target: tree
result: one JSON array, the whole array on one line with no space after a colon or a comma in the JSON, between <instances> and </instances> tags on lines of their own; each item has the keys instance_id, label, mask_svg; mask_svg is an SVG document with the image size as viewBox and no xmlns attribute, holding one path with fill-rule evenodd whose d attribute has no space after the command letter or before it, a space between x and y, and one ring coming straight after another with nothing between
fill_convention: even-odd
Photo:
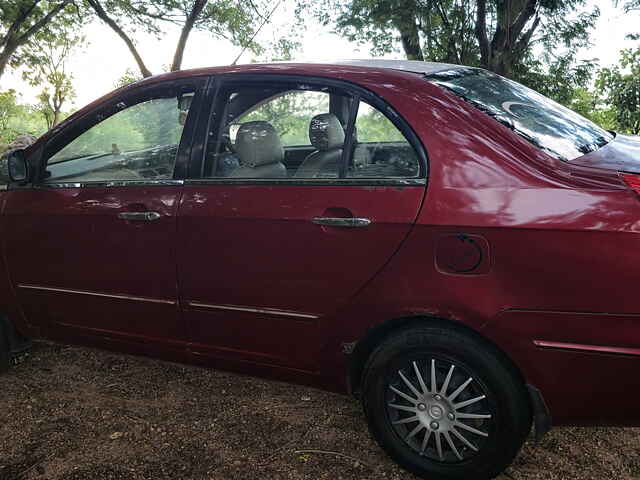
<instances>
[{"instance_id":1,"label":"tree","mask_svg":"<svg viewBox=\"0 0 640 480\"><path fill-rule=\"evenodd\" d=\"M141 29L149 33L160 35L163 25L171 24L180 27L180 33L170 66L171 71L180 71L188 39L194 29L199 29L228 40L235 44L257 49L257 45L253 41L254 27L257 21L264 18L260 12L266 10L265 5L256 5L253 1L201 0L86 0L92 10L104 22L124 41L135 60L142 76L146 77L153 75L136 46L130 30Z\"/></svg>"},{"instance_id":2,"label":"tree","mask_svg":"<svg viewBox=\"0 0 640 480\"><path fill-rule=\"evenodd\" d=\"M16 94L15 90L11 89L0 93L0 143L4 140L6 130L7 131L10 119L18 112L18 108Z\"/></svg>"},{"instance_id":3,"label":"tree","mask_svg":"<svg viewBox=\"0 0 640 480\"><path fill-rule=\"evenodd\" d=\"M622 1L625 12L627 12L640 9L640 0L627 0L623 2ZM614 5L617 7L621 2L618 0L614 0Z\"/></svg>"},{"instance_id":4,"label":"tree","mask_svg":"<svg viewBox=\"0 0 640 480\"><path fill-rule=\"evenodd\" d=\"M553 51L560 47L571 49L588 43L588 34L599 14L599 10L583 11L587 0L323 0L307 0L301 4L299 11L302 16L309 10L326 25L333 24L338 32L355 41L374 43L374 53L390 52L398 42L408 59L438 61L482 67L508 77L516 76L521 64L532 56L533 45L540 44L547 51Z\"/></svg>"},{"instance_id":5,"label":"tree","mask_svg":"<svg viewBox=\"0 0 640 480\"><path fill-rule=\"evenodd\" d=\"M54 22L65 16L64 21L69 21L74 9L71 0L14 0L7 2L0 2L0 78L10 63L17 63L21 60L17 57L19 50L29 42L40 36L50 36L54 29L50 28Z\"/></svg>"},{"instance_id":6,"label":"tree","mask_svg":"<svg viewBox=\"0 0 640 480\"><path fill-rule=\"evenodd\" d=\"M128 68L123 75L115 81L114 87L119 88L138 81L144 78L139 74Z\"/></svg>"},{"instance_id":7,"label":"tree","mask_svg":"<svg viewBox=\"0 0 640 480\"><path fill-rule=\"evenodd\" d=\"M621 52L621 59L619 65L609 68L605 68L600 71L596 83L596 88L604 93L605 101L614 108L616 126L618 130L638 135L640 131L640 48L638 49L626 49Z\"/></svg>"},{"instance_id":8,"label":"tree","mask_svg":"<svg viewBox=\"0 0 640 480\"><path fill-rule=\"evenodd\" d=\"M531 47L535 41L542 44L547 52L553 51L559 46L574 49L588 43L589 31L594 25L599 15L599 10L596 6L590 11L581 11L586 2L582 0L493 0L489 6L486 0L477 0L477 18L474 30L480 46L480 64L485 68L505 76L512 76L515 68L521 59L531 54ZM491 21L494 26L488 26L487 20Z\"/></svg>"},{"instance_id":9,"label":"tree","mask_svg":"<svg viewBox=\"0 0 640 480\"><path fill-rule=\"evenodd\" d=\"M603 128L607 130L617 130L616 118L616 110L611 106L604 102L600 95L593 91L585 88L576 88L573 93L573 96L568 106L574 111L589 119Z\"/></svg>"},{"instance_id":10,"label":"tree","mask_svg":"<svg viewBox=\"0 0 640 480\"><path fill-rule=\"evenodd\" d=\"M518 64L512 76L520 82L570 108L575 98L576 92L580 90L585 90L591 87L593 77L597 67L596 60L577 60L575 52L570 52L560 55L554 55L544 54L540 56L529 55L523 62Z\"/></svg>"},{"instance_id":11,"label":"tree","mask_svg":"<svg viewBox=\"0 0 640 480\"><path fill-rule=\"evenodd\" d=\"M72 77L67 71L67 62L71 54L78 46L84 42L84 37L76 36L69 30L60 32L63 33L55 38L51 38L46 41L30 42L25 53L25 62L29 67L23 73L23 78L34 86L43 86L43 91L38 95L39 109L47 123L48 128L55 126L61 119L63 105L71 100L75 94L71 81Z\"/></svg>"}]
</instances>

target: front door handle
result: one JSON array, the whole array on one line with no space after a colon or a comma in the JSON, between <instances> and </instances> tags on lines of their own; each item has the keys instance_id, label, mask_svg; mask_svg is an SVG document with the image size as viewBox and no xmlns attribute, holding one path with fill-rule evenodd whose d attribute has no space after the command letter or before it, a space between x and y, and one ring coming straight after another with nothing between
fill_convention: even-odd
<instances>
[{"instance_id":1,"label":"front door handle","mask_svg":"<svg viewBox=\"0 0 640 480\"><path fill-rule=\"evenodd\" d=\"M373 222L367 218L347 218L337 217L339 218L331 217L314 217L312 220L313 223L320 225L338 227L349 227L347 228L365 227L369 226Z\"/></svg>"},{"instance_id":2,"label":"front door handle","mask_svg":"<svg viewBox=\"0 0 640 480\"><path fill-rule=\"evenodd\" d=\"M161 218L160 213L151 211L145 212L124 212L118 213L118 218L125 220L132 221L143 221L148 222L157 220Z\"/></svg>"}]
</instances>

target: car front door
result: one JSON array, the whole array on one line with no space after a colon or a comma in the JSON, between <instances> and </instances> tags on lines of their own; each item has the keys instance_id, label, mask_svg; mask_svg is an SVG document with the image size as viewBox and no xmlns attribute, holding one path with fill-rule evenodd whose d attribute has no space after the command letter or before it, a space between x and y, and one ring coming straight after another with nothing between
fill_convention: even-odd
<instances>
[{"instance_id":1,"label":"car front door","mask_svg":"<svg viewBox=\"0 0 640 480\"><path fill-rule=\"evenodd\" d=\"M13 285L29 322L40 327L46 336L63 339L88 339L98 337L132 343L146 342L150 346L164 342L169 349L184 350L186 331L180 319L177 301L175 246L176 215L182 188L180 169L188 155L197 102L190 101L199 97L202 79L134 86L64 126L39 152L37 177L32 185L12 188L7 192L2 220L3 244Z\"/></svg>"},{"instance_id":2,"label":"car front door","mask_svg":"<svg viewBox=\"0 0 640 480\"><path fill-rule=\"evenodd\" d=\"M270 76L263 78L226 77L219 81L207 131L200 134L209 141L204 152L193 156L192 177L186 180L178 218L178 231L181 243L178 255L180 294L193 345L193 353L204 359L226 359L315 371L319 342L319 330L324 318L337 311L388 261L411 229L425 193L426 158L418 140L396 115L393 121L380 111L392 112L389 106L364 90L325 80Z\"/></svg>"}]
</instances>

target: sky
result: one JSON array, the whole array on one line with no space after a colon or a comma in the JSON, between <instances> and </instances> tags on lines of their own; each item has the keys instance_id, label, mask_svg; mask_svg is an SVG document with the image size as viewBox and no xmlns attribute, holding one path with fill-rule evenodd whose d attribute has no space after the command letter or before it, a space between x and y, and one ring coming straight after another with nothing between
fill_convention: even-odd
<instances>
[{"instance_id":1,"label":"sky","mask_svg":"<svg viewBox=\"0 0 640 480\"><path fill-rule=\"evenodd\" d=\"M76 93L74 104L66 109L79 108L114 89L116 81L129 69L137 72L137 66L122 40L109 27L97 22L85 27L85 35L90 43L81 50L75 52L69 62L68 71L72 74ZM591 6L597 5L602 12L592 35L593 47L579 52L580 57L586 59L598 58L602 67L617 63L621 49L634 46L637 42L626 40L625 36L630 33L640 33L640 12L624 13L620 7L614 8L612 0L588 0ZM331 32L329 27L310 24L301 37L302 48L295 54L295 60L306 61L328 61L342 59L370 58L369 46L352 43ZM232 45L226 41L213 38L208 33L193 31L188 41L182 68L192 68L230 64L240 52L240 48ZM149 68L155 73L163 72L171 61L179 34L178 27L166 28L166 32L160 39L144 34L134 36L141 54ZM280 32L289 27L294 15L291 2L282 2L269 24L264 27L256 39L260 43L267 43L274 40ZM38 90L26 84L18 71L10 71L2 77L1 90L12 88L21 93L20 102L25 103L34 103ZM250 52L245 52L237 63L248 63L254 58ZM402 52L384 56L386 58L403 58Z\"/></svg>"}]
</instances>

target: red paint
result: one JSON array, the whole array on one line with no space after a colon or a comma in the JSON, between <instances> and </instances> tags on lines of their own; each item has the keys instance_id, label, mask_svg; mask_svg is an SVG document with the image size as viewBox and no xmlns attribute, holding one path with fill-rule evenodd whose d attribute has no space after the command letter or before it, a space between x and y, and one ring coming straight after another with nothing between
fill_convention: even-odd
<instances>
[{"instance_id":1,"label":"red paint","mask_svg":"<svg viewBox=\"0 0 640 480\"><path fill-rule=\"evenodd\" d=\"M175 230L179 191L172 187L111 187L105 188L36 189L7 192L7 201L2 218L2 230L8 232L4 245L7 262L18 300L31 323L48 331L59 329L53 323L62 322L70 328L85 328L137 335L144 335L169 341L186 340L186 330L178 312L175 260L176 237ZM163 214L157 222L143 224L124 221L116 216L121 212L140 209L140 205ZM35 290L21 285L42 286L97 293L93 295ZM161 300L154 302L108 297L103 294Z\"/></svg>"},{"instance_id":2,"label":"red paint","mask_svg":"<svg viewBox=\"0 0 640 480\"><path fill-rule=\"evenodd\" d=\"M280 309L326 317L347 303L354 294L383 267L403 241L416 217L424 194L424 187L407 187L402 190L390 187L317 186L313 187L276 185L261 186L197 185L184 187L177 232L181 240L178 264L182 303L196 302L213 305L233 305ZM218 355L220 349L231 349L238 358L263 360L312 371L317 369L319 343L318 326L323 320L188 307L183 317L190 327L199 351ZM370 218L373 224L366 228L340 228L319 226L311 222L313 217L332 216L335 209L347 209L356 217Z\"/></svg>"},{"instance_id":3,"label":"red paint","mask_svg":"<svg viewBox=\"0 0 640 480\"><path fill-rule=\"evenodd\" d=\"M22 189L0 193L3 256L11 281L0 275L0 296L23 331L58 338L272 376L344 391L347 370L342 344L360 340L373 327L398 318L436 316L464 324L492 342L513 360L526 380L540 389L557 424L640 424L635 398L640 391L640 359L625 353L640 350L640 236L640 203L614 166L629 163L634 140L625 137L570 164L552 158L480 112L416 74L382 69L336 65L279 64L226 67L179 72L151 78L113 93L86 107L28 149L34 158L48 139L84 118L103 104L113 102L139 87L186 77L241 73L295 74L346 80L371 90L384 99L411 125L429 155L428 188L404 187L252 185L194 185L141 188L57 190ZM440 240L462 233L477 240L483 252L482 268L467 274L454 274L436 255ZM342 209L376 221L365 229L338 229L313 225L309 220L329 209ZM163 212L162 221L142 227L115 221L116 214L135 202ZM178 302L171 304L62 293L35 293L18 287L23 283ZM602 408L595 398L616 398L616 408ZM261 313L210 308L206 305L265 310ZM624 162L615 160L622 150L615 142L626 145ZM570 347L577 345L605 348L594 352ZM441 255L452 256L458 250L449 245ZM25 322L14 312L24 310Z\"/></svg>"},{"instance_id":4,"label":"red paint","mask_svg":"<svg viewBox=\"0 0 640 480\"><path fill-rule=\"evenodd\" d=\"M627 184L631 188L637 193L640 194L640 175L634 174L625 173L621 173L620 175L621 177Z\"/></svg>"}]
</instances>

